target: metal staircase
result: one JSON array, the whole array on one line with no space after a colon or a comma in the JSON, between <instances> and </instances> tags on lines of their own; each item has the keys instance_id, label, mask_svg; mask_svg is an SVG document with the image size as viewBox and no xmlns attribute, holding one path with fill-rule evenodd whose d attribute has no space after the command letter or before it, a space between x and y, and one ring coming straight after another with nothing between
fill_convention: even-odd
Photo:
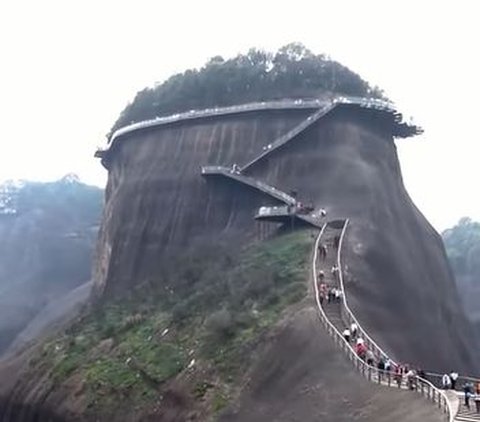
<instances>
[{"instance_id":1,"label":"metal staircase","mask_svg":"<svg viewBox=\"0 0 480 422\"><path fill-rule=\"evenodd\" d=\"M243 175L240 171L235 169L234 167L230 168L221 166L204 166L201 170L202 176L206 177L211 176L220 176L228 178L260 191L277 200L282 202L292 209L296 209L299 203L294 197L272 186L248 176ZM309 214L293 213L295 214L284 214L285 219L293 217L315 227L321 227L322 223L319 217Z\"/></svg>"},{"instance_id":2,"label":"metal staircase","mask_svg":"<svg viewBox=\"0 0 480 422\"><path fill-rule=\"evenodd\" d=\"M288 132L267 145L263 147L263 152L239 169L243 172L255 164L274 151L286 144L308 128L309 127L336 107L337 103L333 101L326 104Z\"/></svg>"}]
</instances>

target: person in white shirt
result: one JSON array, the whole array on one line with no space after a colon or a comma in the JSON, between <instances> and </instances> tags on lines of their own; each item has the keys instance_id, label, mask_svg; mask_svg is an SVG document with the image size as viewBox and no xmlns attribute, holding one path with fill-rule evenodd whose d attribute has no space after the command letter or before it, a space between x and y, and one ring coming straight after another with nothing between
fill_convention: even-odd
<instances>
[{"instance_id":1,"label":"person in white shirt","mask_svg":"<svg viewBox=\"0 0 480 422\"><path fill-rule=\"evenodd\" d=\"M444 374L442 378L442 385L443 389L450 389L451 384L451 380L449 375L448 374Z\"/></svg>"},{"instance_id":2,"label":"person in white shirt","mask_svg":"<svg viewBox=\"0 0 480 422\"><path fill-rule=\"evenodd\" d=\"M350 336L351 334L349 329L347 327L343 332L343 336L348 343L350 343Z\"/></svg>"},{"instance_id":3,"label":"person in white shirt","mask_svg":"<svg viewBox=\"0 0 480 422\"><path fill-rule=\"evenodd\" d=\"M451 389L454 390L456 389L456 384L459 374L454 371L452 371L449 375L451 382Z\"/></svg>"},{"instance_id":4,"label":"person in white shirt","mask_svg":"<svg viewBox=\"0 0 480 422\"><path fill-rule=\"evenodd\" d=\"M355 339L357 335L358 331L358 327L356 323L354 322L353 322L350 327L351 334L353 339Z\"/></svg>"}]
</instances>

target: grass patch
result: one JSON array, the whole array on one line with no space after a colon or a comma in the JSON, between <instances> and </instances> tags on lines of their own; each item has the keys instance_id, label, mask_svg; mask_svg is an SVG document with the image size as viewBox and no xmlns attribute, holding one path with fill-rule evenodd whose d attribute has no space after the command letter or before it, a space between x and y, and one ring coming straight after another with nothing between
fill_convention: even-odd
<instances>
[{"instance_id":1,"label":"grass patch","mask_svg":"<svg viewBox=\"0 0 480 422\"><path fill-rule=\"evenodd\" d=\"M107 415L118 415L121 409L150 406L161 393L163 384L185 369L193 358L213 366L215 373L212 379L197 380L190 390L196 400L208 400L215 414L226 407L247 368L251 353L266 331L277 321L286 307L303 299L307 291L306 277L312 241L308 230L283 235L236 253L230 253L228 248L198 249L171 262L165 269L162 279L144 286L120 301L106 304L90 313L68 329L64 336L46 345L42 355L35 364L53 367L53 375L59 385L75 372L84 380L89 411Z\"/></svg>"}]
</instances>

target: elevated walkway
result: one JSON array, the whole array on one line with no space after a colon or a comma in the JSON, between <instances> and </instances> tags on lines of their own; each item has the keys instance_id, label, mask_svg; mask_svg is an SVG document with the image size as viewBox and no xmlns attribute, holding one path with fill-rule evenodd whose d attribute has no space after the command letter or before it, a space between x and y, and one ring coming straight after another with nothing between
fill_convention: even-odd
<instances>
[{"instance_id":1,"label":"elevated walkway","mask_svg":"<svg viewBox=\"0 0 480 422\"><path fill-rule=\"evenodd\" d=\"M274 151L286 144L292 140L328 113L335 108L336 104L335 102L329 102L292 129L272 142L263 147L263 152L241 168L242 172L246 170Z\"/></svg>"},{"instance_id":2,"label":"elevated walkway","mask_svg":"<svg viewBox=\"0 0 480 422\"><path fill-rule=\"evenodd\" d=\"M239 171L232 168L221 166L205 166L201 168L201 174L206 177L211 176L222 176L237 181L260 191L288 205L295 206L297 201L294 197L265 183L244 175Z\"/></svg>"},{"instance_id":3,"label":"elevated walkway","mask_svg":"<svg viewBox=\"0 0 480 422\"><path fill-rule=\"evenodd\" d=\"M352 342L345 339L342 333L344 328L349 326L353 322L357 323L358 331L357 338L362 337L368 349L372 351L376 362L380 359L389 359L387 353L379 347L360 325L348 306L345 294L341 255L345 234L349 221L345 220L340 231L338 222L325 224L322 228L315 242L312 264L312 270L313 290L320 320L338 347L344 352L357 370L370 381L392 388L408 389L415 393L419 394L442 410L445 416L444 420L449 422L460 421L468 421L472 422L477 420L461 419L465 417L460 412L456 416L456 408L458 408L458 400L454 395L448 394L434 386L431 382L417 376L413 376L408 379L405 375L397 376L391 371L381 370L372 365L368 364L356 354ZM325 283L341 290L341 300L329 303L325 299L321 300L320 289L320 283ZM319 254L320 246L327 246L327 254ZM332 274L330 266L335 266L338 270ZM319 279L320 270L324 275L323 280ZM391 358L392 365L397 365Z\"/></svg>"},{"instance_id":4,"label":"elevated walkway","mask_svg":"<svg viewBox=\"0 0 480 422\"><path fill-rule=\"evenodd\" d=\"M243 175L236 167L210 166L204 166L201 170L202 176L206 177L219 176L233 180L255 189L287 205L283 207L262 207L254 218L258 220L287 223L291 221L292 216L296 219L319 228L322 226L321 218L315 214L307 213L303 214L298 212L299 202L292 196L272 186L248 176ZM262 210L272 210L272 215L266 215L269 213ZM292 211L298 210L292 214ZM262 215L260 210L264 212Z\"/></svg>"},{"instance_id":5,"label":"elevated walkway","mask_svg":"<svg viewBox=\"0 0 480 422\"><path fill-rule=\"evenodd\" d=\"M322 224L323 217L313 209L307 210L300 208L298 206L286 206L260 207L254 218L258 221L262 221L287 224L295 223L296 220L307 223L316 227L322 227L323 223Z\"/></svg>"}]
</instances>

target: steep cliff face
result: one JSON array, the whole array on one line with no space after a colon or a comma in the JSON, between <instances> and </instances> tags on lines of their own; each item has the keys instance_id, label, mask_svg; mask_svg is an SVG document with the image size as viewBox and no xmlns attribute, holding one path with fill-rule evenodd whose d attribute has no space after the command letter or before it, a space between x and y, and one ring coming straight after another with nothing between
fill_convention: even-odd
<instances>
[{"instance_id":1,"label":"steep cliff face","mask_svg":"<svg viewBox=\"0 0 480 422\"><path fill-rule=\"evenodd\" d=\"M286 191L297 190L299 198L327 210L329 218L349 218L351 222L349 229L346 261L348 268L347 293L360 320L397 359L422 365L429 369L448 369L452 367L470 372L475 368L470 351L476 345L469 325L462 312L440 238L412 203L403 185L389 120L374 111L355 108L344 108L330 113L283 147L273 152L248 170L249 175ZM223 238L240 245L253 240L261 232L252 217L259 206L276 203L267 196L231 180L204 180L200 174L200 165L227 165L246 163L262 151L262 147L306 117L306 111L264 111L240 115L217 117L168 125L130 134L116 144L110 158L105 215L98 247L98 258L95 281L97 291L108 295L119 293L139 283L158 280L170 254L180 254L184 245L197 246Z\"/></svg>"}]
</instances>

